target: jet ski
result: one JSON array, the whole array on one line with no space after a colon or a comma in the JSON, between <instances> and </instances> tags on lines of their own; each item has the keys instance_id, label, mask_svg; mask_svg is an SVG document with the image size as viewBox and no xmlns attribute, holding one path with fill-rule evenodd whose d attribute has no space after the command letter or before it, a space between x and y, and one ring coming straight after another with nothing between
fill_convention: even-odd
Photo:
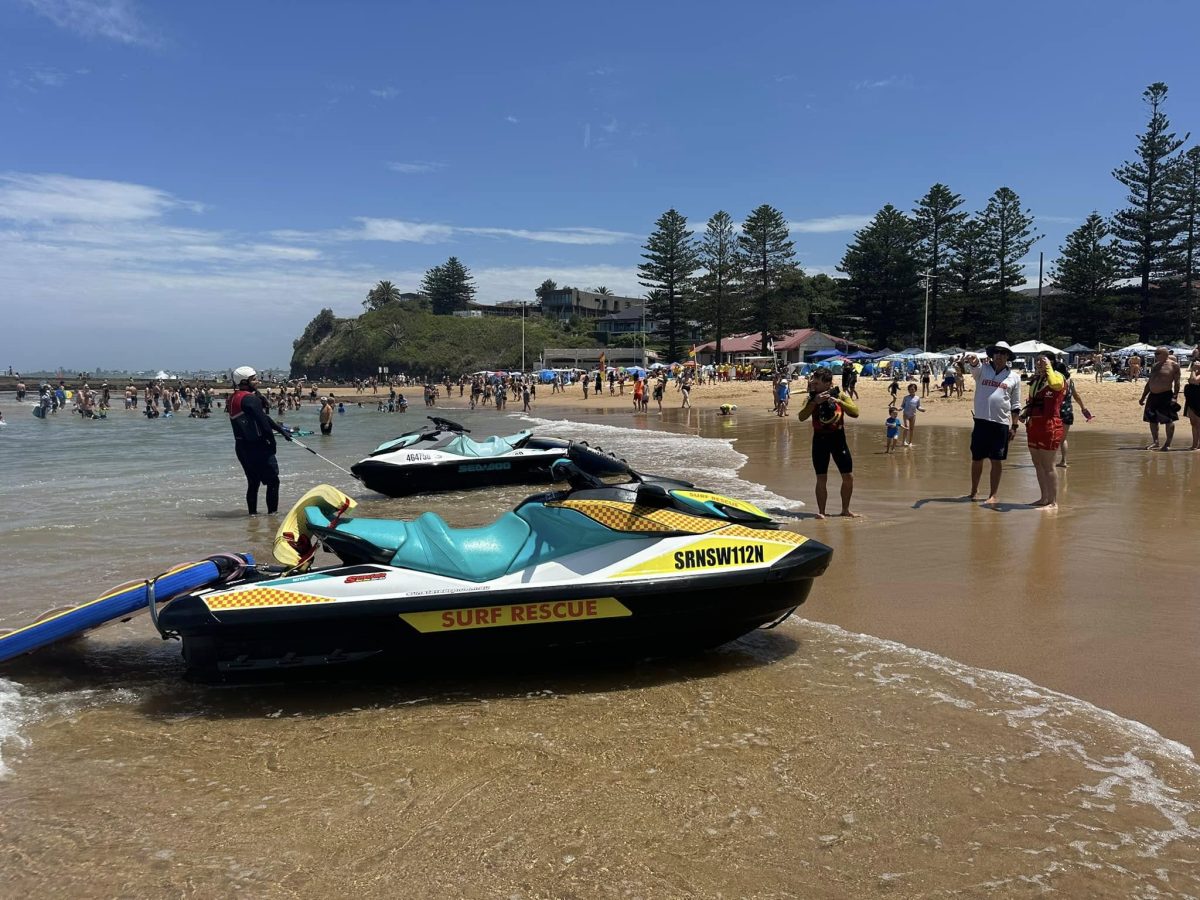
<instances>
[{"instance_id":1,"label":"jet ski","mask_svg":"<svg viewBox=\"0 0 1200 900\"><path fill-rule=\"evenodd\" d=\"M364 459L351 466L351 472L372 490L395 497L419 493L475 488L497 484L548 481L551 464L565 456L569 441L535 437L529 429L507 436L494 436L478 441L469 437L470 430L451 420L429 416L433 424L383 443Z\"/></svg>"},{"instance_id":2,"label":"jet ski","mask_svg":"<svg viewBox=\"0 0 1200 900\"><path fill-rule=\"evenodd\" d=\"M239 581L177 597L160 609L156 623L164 637L179 637L191 677L219 681L246 673L380 661L408 666L420 660L476 660L494 655L633 651L653 655L719 645L760 627L780 622L807 599L813 580L827 568L833 550L821 543L782 529L752 503L713 494L687 482L636 473L626 466L627 480L613 485L587 469L598 454L574 443L554 473L569 482L569 489L534 495L483 528L453 528L432 511L408 521L353 516L356 502L327 484L313 489L292 508L275 537L275 556L285 567L249 566ZM337 556L337 564L313 566L320 548ZM600 471L611 470L611 456L601 462Z\"/></svg>"}]
</instances>

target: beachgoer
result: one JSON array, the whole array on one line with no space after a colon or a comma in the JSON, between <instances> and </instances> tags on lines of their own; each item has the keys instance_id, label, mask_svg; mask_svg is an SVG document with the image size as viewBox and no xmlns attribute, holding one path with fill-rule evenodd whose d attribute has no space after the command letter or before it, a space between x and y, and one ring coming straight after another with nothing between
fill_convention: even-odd
<instances>
[{"instance_id":1,"label":"beachgoer","mask_svg":"<svg viewBox=\"0 0 1200 900\"><path fill-rule=\"evenodd\" d=\"M331 401L327 399L323 403L319 415L320 431L322 435L332 435L334 409Z\"/></svg>"},{"instance_id":2,"label":"beachgoer","mask_svg":"<svg viewBox=\"0 0 1200 900\"><path fill-rule=\"evenodd\" d=\"M921 397L929 396L932 375L930 365L927 363L922 366L920 379L921 385Z\"/></svg>"},{"instance_id":3,"label":"beachgoer","mask_svg":"<svg viewBox=\"0 0 1200 900\"><path fill-rule=\"evenodd\" d=\"M235 451L247 479L246 501L249 515L257 515L259 486L266 486L267 511L270 515L278 511L279 471L275 455L276 447L273 432L277 432L290 442L292 438L284 428L269 417L265 400L257 390L258 375L250 366L242 366L233 372L237 387L226 405L235 438Z\"/></svg>"},{"instance_id":4,"label":"beachgoer","mask_svg":"<svg viewBox=\"0 0 1200 900\"><path fill-rule=\"evenodd\" d=\"M906 433L904 443L905 448L915 446L913 442L917 413L925 411L920 399L917 395L917 385L909 383L907 395L902 402L902 412Z\"/></svg>"},{"instance_id":5,"label":"beachgoer","mask_svg":"<svg viewBox=\"0 0 1200 900\"><path fill-rule=\"evenodd\" d=\"M889 454L895 451L896 442L899 437L901 430L907 428L898 414L898 409L894 406L889 406L888 411L888 417L885 421L885 454Z\"/></svg>"},{"instance_id":6,"label":"beachgoer","mask_svg":"<svg viewBox=\"0 0 1200 900\"><path fill-rule=\"evenodd\" d=\"M790 387L788 379L785 376L780 378L776 391L776 412L779 417L784 417L787 415L790 396Z\"/></svg>"},{"instance_id":7,"label":"beachgoer","mask_svg":"<svg viewBox=\"0 0 1200 900\"><path fill-rule=\"evenodd\" d=\"M662 412L662 406L665 388L665 378L658 378L656 382L653 392L654 399L658 406L660 413Z\"/></svg>"},{"instance_id":8,"label":"beachgoer","mask_svg":"<svg viewBox=\"0 0 1200 900\"><path fill-rule=\"evenodd\" d=\"M991 463L989 494L984 504L995 504L1009 445L1019 427L1020 395L1021 376L1009 366L1012 355L1011 347L1003 340L985 349L990 361L982 364L975 354L969 354L965 360L976 383L973 412L974 422L971 440L972 459L970 500L976 500L985 458Z\"/></svg>"},{"instance_id":9,"label":"beachgoer","mask_svg":"<svg viewBox=\"0 0 1200 900\"><path fill-rule=\"evenodd\" d=\"M1035 359L1035 371L1029 387L1029 399L1018 418L1027 424L1026 435L1040 490L1040 496L1031 506L1047 509L1057 509L1057 477L1054 461L1063 440L1063 430L1060 415L1062 402L1066 392L1066 378L1054 366L1054 353L1042 350Z\"/></svg>"},{"instance_id":10,"label":"beachgoer","mask_svg":"<svg viewBox=\"0 0 1200 900\"><path fill-rule=\"evenodd\" d=\"M1180 391L1181 370L1179 365L1170 355L1168 347L1162 346L1155 349L1155 360L1150 368L1146 386L1138 404L1144 407L1143 420L1149 424L1152 441L1145 449L1169 451L1180 407L1177 401ZM1165 425L1166 441L1160 446L1159 439L1159 424Z\"/></svg>"},{"instance_id":11,"label":"beachgoer","mask_svg":"<svg viewBox=\"0 0 1200 900\"><path fill-rule=\"evenodd\" d=\"M1092 417L1078 392L1075 381L1066 366L1059 363L1053 367L1066 378L1066 386L1060 413L1060 417L1063 424L1063 438L1060 448L1060 457L1056 467L1065 468L1069 466L1068 459L1068 437L1070 429L1074 423L1074 403L1078 403L1086 421L1090 421Z\"/></svg>"},{"instance_id":12,"label":"beachgoer","mask_svg":"<svg viewBox=\"0 0 1200 900\"><path fill-rule=\"evenodd\" d=\"M680 385L680 389L682 396L681 408L690 408L690 398L691 386L690 379L685 377L681 379Z\"/></svg>"},{"instance_id":13,"label":"beachgoer","mask_svg":"<svg viewBox=\"0 0 1200 900\"><path fill-rule=\"evenodd\" d=\"M844 416L859 417L858 407L850 397L832 386L832 373L828 368L818 367L812 374L808 383L808 397L805 405L798 413L799 420L812 419L813 429L812 460L816 477L815 490L818 508L817 518L826 518L828 468L831 458L842 476L840 496L842 505L841 516L857 517L849 508L853 490L853 462L845 437Z\"/></svg>"},{"instance_id":14,"label":"beachgoer","mask_svg":"<svg viewBox=\"0 0 1200 900\"><path fill-rule=\"evenodd\" d=\"M898 396L900 389L900 376L899 371L893 374L891 383L889 384L888 391L891 398L891 403L896 404L900 402Z\"/></svg>"},{"instance_id":15,"label":"beachgoer","mask_svg":"<svg viewBox=\"0 0 1200 900\"><path fill-rule=\"evenodd\" d=\"M1200 450L1200 360L1194 352L1187 384L1183 386L1184 404L1184 412L1190 422L1192 431L1192 450Z\"/></svg>"}]
</instances>

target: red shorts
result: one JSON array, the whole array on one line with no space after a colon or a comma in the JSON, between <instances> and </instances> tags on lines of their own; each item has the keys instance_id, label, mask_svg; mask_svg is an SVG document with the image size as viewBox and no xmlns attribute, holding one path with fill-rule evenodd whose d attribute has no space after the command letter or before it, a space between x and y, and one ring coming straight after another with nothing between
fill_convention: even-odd
<instances>
[{"instance_id":1,"label":"red shorts","mask_svg":"<svg viewBox=\"0 0 1200 900\"><path fill-rule=\"evenodd\" d=\"M1052 418L1037 416L1027 419L1027 440L1029 448L1034 449L1054 451L1060 449L1064 437L1062 420L1056 417Z\"/></svg>"}]
</instances>

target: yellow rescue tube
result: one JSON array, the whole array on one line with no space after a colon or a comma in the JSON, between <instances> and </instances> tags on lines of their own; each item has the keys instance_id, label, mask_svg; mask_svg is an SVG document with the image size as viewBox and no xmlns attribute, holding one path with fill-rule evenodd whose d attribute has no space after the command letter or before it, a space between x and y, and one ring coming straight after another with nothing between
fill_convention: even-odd
<instances>
[{"instance_id":1,"label":"yellow rescue tube","mask_svg":"<svg viewBox=\"0 0 1200 900\"><path fill-rule=\"evenodd\" d=\"M293 544L309 534L307 519L305 510L311 507L319 510L327 517L331 518L344 508L347 512L358 504L332 485L323 484L315 487L302 496L286 515L274 538L273 555L280 563L290 566L298 565L303 558Z\"/></svg>"}]
</instances>

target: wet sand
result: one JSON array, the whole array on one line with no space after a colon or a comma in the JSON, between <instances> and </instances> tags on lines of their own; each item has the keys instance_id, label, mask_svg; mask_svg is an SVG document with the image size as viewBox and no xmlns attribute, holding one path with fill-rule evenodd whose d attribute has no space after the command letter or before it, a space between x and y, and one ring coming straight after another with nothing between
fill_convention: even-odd
<instances>
[{"instance_id":1,"label":"wet sand","mask_svg":"<svg viewBox=\"0 0 1200 900\"><path fill-rule=\"evenodd\" d=\"M505 672L412 674L391 682L348 681L212 689L182 683L176 645L153 641L147 621L135 621L32 659L0 682L0 709L18 729L2 750L9 773L0 783L0 896L307 897L349 893L371 897L773 897L1086 896L1190 896L1200 893L1200 771L1189 752L1129 718L1196 746L1197 618L1181 552L1193 527L1194 455L1133 452L1119 435L1082 435L1058 514L964 504L966 430L931 426L916 449L891 459L876 455L879 428L853 426L859 520L812 520L808 425L718 418L711 410L637 416L570 412L586 422L557 429L617 449L637 464L745 493L797 529L835 546L835 561L794 620L702 656L619 667L538 670L517 659ZM189 435L186 465L165 463L152 422L131 432L156 480L138 496L111 495L98 472L92 482L60 483L35 469L0 500L40 497L47 506L4 534L15 555L7 610L44 607L44 593L160 569L203 533L206 548L266 550L272 523L237 515L225 429L183 420L170 435ZM399 421L349 415L319 449L342 463ZM527 490L447 497L438 507L454 525L484 522ZM327 467L301 453L283 456L285 497L332 475ZM1006 502L1032 498L1033 475L1019 446L1001 491ZM430 502L364 499L364 514L410 514ZM54 447L62 459L88 446L84 432L62 422ZM108 548L92 573L77 558ZM105 431L116 453L125 435Z\"/></svg>"}]
</instances>

